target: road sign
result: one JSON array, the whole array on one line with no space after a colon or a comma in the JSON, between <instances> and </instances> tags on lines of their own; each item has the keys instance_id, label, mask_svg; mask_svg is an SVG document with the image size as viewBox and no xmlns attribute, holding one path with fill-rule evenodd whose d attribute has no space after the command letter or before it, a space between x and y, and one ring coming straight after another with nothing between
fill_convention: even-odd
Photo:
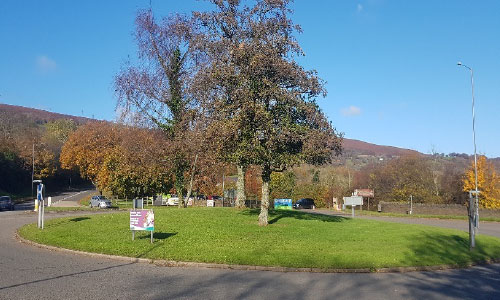
<instances>
[{"instance_id":1,"label":"road sign","mask_svg":"<svg viewBox=\"0 0 500 300\"><path fill-rule=\"evenodd\" d=\"M44 229L44 202L43 195L44 185L43 185L40 180L39 183L37 187L37 197L35 201L35 208L37 203L36 202L38 202L38 228Z\"/></svg>"},{"instance_id":2,"label":"road sign","mask_svg":"<svg viewBox=\"0 0 500 300\"><path fill-rule=\"evenodd\" d=\"M274 199L274 209L277 210L292 210L292 199Z\"/></svg>"},{"instance_id":3,"label":"road sign","mask_svg":"<svg viewBox=\"0 0 500 300\"><path fill-rule=\"evenodd\" d=\"M363 197L359 196L352 196L350 197L343 197L344 203L344 205L363 205Z\"/></svg>"},{"instance_id":4,"label":"road sign","mask_svg":"<svg viewBox=\"0 0 500 300\"><path fill-rule=\"evenodd\" d=\"M374 190L372 189L355 189L354 192L354 196L358 196L370 198L374 198Z\"/></svg>"},{"instance_id":5,"label":"road sign","mask_svg":"<svg viewBox=\"0 0 500 300\"><path fill-rule=\"evenodd\" d=\"M43 196L42 191L43 193L43 186L44 186L41 182L37 187L37 200L41 201L42 199L43 201Z\"/></svg>"}]
</instances>

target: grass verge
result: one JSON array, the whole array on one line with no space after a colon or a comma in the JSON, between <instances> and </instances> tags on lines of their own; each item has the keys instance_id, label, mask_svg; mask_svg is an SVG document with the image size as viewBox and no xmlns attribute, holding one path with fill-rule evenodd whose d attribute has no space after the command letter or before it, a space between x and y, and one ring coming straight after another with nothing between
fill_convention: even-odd
<instances>
[{"instance_id":1,"label":"grass verge","mask_svg":"<svg viewBox=\"0 0 500 300\"><path fill-rule=\"evenodd\" d=\"M334 268L371 268L444 265L460 265L500 258L500 239L479 235L476 241L476 250L468 251L468 235L464 232L419 225L398 224L379 221L316 215L293 211L270 212L270 226L260 228L257 223L258 210L248 210L240 211L228 208L155 208L155 244L149 244L149 232L137 232L135 241L131 241L131 233L128 227L129 213L122 213L61 218L47 221L44 230L37 229L35 224L26 225L18 231L22 237L40 243L76 250L141 258L249 265L295 267Z\"/></svg>"}]
</instances>

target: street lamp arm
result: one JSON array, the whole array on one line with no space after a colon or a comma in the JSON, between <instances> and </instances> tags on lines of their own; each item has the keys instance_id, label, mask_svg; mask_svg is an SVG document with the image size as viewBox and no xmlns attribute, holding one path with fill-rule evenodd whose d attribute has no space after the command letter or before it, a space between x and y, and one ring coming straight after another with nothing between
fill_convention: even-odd
<instances>
[{"instance_id":1,"label":"street lamp arm","mask_svg":"<svg viewBox=\"0 0 500 300\"><path fill-rule=\"evenodd\" d=\"M460 66L462 66L468 69L472 72L472 68L471 68L468 66L459 61L458 63L457 61L457 65Z\"/></svg>"}]
</instances>

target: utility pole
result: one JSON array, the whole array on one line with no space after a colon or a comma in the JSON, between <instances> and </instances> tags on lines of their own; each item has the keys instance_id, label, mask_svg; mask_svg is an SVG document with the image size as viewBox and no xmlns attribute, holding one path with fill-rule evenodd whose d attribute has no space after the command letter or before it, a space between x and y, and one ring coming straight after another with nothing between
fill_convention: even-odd
<instances>
[{"instance_id":1,"label":"utility pole","mask_svg":"<svg viewBox=\"0 0 500 300\"><path fill-rule=\"evenodd\" d=\"M225 175L223 172L222 185L222 207L224 207L224 202L225 192L224 194L225 188Z\"/></svg>"},{"instance_id":2,"label":"utility pole","mask_svg":"<svg viewBox=\"0 0 500 300\"><path fill-rule=\"evenodd\" d=\"M475 109L474 86L473 69L469 67L461 62L458 62L457 65L462 66L466 68L470 71L471 79L472 106L472 129L473 133L474 155L475 183L475 191L471 191L469 194L469 227L470 245L471 251L475 246L475 234L479 227L479 208L478 203L479 199L478 182L477 157L476 145L475 124ZM472 193L476 194L475 195L475 202L476 203L472 204Z\"/></svg>"},{"instance_id":3,"label":"utility pole","mask_svg":"<svg viewBox=\"0 0 500 300\"><path fill-rule=\"evenodd\" d=\"M31 192L32 199L34 196L34 182L33 184L34 176L34 144L33 142L32 149L32 171L31 184L31 188L32 194Z\"/></svg>"},{"instance_id":4,"label":"utility pole","mask_svg":"<svg viewBox=\"0 0 500 300\"><path fill-rule=\"evenodd\" d=\"M472 194L476 191L469 191L469 210L468 208L469 230L470 250L472 250L475 248L475 244L476 222L476 216L474 208L474 200Z\"/></svg>"}]
</instances>

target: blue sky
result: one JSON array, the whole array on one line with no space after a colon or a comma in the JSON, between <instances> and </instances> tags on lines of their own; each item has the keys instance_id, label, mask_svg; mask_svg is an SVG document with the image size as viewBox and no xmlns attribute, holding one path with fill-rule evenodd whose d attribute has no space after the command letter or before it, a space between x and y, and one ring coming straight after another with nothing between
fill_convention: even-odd
<instances>
[{"instance_id":1,"label":"blue sky","mask_svg":"<svg viewBox=\"0 0 500 300\"><path fill-rule=\"evenodd\" d=\"M334 1L295 0L293 20L302 26L304 32L297 36L306 56L300 59L301 64L310 69L316 69L327 84L328 96L317 101L338 130L345 133L346 137L378 144L414 149L426 153L432 151L473 153L472 132L470 74L466 68L456 66L458 60L474 68L475 77L477 152L493 157L500 157L500 1L398 1L394 0ZM38 108L56 112L110 120L114 120L116 99L112 85L113 78L127 57L136 57L136 47L132 36L135 15L138 9L148 7L150 1L31 1L1 0L0 5L0 103ZM188 13L209 7L204 1L151 0L156 16L164 16L175 12Z\"/></svg>"}]
</instances>

